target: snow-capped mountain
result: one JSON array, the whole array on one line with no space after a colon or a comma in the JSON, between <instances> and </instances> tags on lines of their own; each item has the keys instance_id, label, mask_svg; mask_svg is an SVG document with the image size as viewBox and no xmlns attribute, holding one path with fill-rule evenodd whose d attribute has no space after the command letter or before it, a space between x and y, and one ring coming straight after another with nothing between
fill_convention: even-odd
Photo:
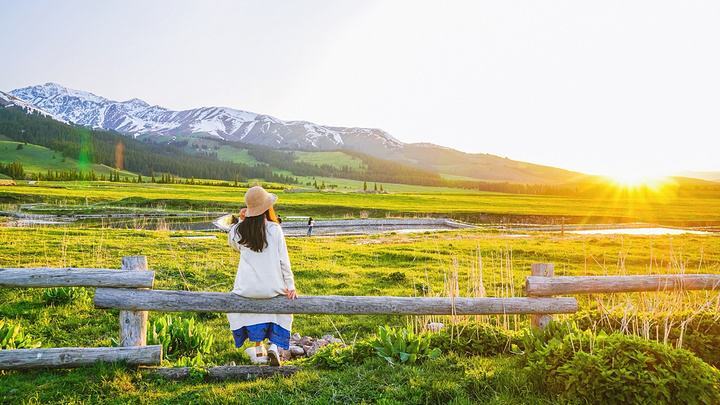
<instances>
[{"instance_id":1,"label":"snow-capped mountain","mask_svg":"<svg viewBox=\"0 0 720 405\"><path fill-rule=\"evenodd\" d=\"M88 92L70 89L53 82L14 90L10 94L65 121L79 125L116 131L130 135L196 136L211 137L278 148L323 150L345 148L361 150L394 149L403 146L401 142L380 129L334 127L324 126L304 121L283 121L274 117L225 107L203 107L189 110L175 111L158 106L152 106L142 100L114 101Z\"/></svg>"},{"instance_id":2,"label":"snow-capped mountain","mask_svg":"<svg viewBox=\"0 0 720 405\"><path fill-rule=\"evenodd\" d=\"M62 122L67 123L68 122L60 117L54 115L16 97L4 92L0 91L0 107L4 108L7 107L18 107L23 109L28 113L37 113L42 115Z\"/></svg>"}]
</instances>

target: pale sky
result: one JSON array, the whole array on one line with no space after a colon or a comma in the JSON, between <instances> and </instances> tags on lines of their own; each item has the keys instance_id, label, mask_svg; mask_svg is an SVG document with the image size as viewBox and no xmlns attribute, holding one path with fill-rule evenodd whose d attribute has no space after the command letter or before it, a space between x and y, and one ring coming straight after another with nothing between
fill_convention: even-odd
<instances>
[{"instance_id":1,"label":"pale sky","mask_svg":"<svg viewBox=\"0 0 720 405\"><path fill-rule=\"evenodd\" d=\"M382 128L404 142L430 142L471 152L489 153L596 174L638 173L652 175L687 170L720 170L720 2L714 1L380 1L304 0L286 1L22 1L0 0L0 89L5 91L51 81L120 101L136 97L173 109L220 105L272 115L282 119L301 119L323 124Z\"/></svg>"}]
</instances>

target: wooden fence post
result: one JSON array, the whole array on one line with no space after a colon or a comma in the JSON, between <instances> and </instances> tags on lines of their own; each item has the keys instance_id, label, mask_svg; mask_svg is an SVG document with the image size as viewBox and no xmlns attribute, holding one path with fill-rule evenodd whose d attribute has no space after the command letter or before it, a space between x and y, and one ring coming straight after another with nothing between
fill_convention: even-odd
<instances>
[{"instance_id":1,"label":"wooden fence post","mask_svg":"<svg viewBox=\"0 0 720 405\"><path fill-rule=\"evenodd\" d=\"M127 311L121 310L119 313L120 335L120 346L124 347L133 346L146 346L147 325L148 311ZM126 256L122 258L122 270L141 270L148 271L148 266L146 256Z\"/></svg>"},{"instance_id":2,"label":"wooden fence post","mask_svg":"<svg viewBox=\"0 0 720 405\"><path fill-rule=\"evenodd\" d=\"M531 276L548 277L552 277L554 274L554 264L546 263L535 263L531 265ZM531 326L537 328L544 329L552 320L552 315L546 314L542 314L538 315L531 315Z\"/></svg>"}]
</instances>

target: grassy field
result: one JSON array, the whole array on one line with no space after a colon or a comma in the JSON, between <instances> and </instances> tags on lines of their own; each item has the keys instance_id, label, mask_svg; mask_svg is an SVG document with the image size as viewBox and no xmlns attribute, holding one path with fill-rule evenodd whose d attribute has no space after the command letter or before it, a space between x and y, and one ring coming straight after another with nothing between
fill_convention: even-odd
<instances>
[{"instance_id":1,"label":"grassy field","mask_svg":"<svg viewBox=\"0 0 720 405\"><path fill-rule=\"evenodd\" d=\"M477 281L479 268L488 296L522 296L522 283L532 262L555 262L557 275L675 272L681 269L720 274L720 237L689 235L678 237L561 236L540 234L524 238L474 231L330 238L292 238L287 241L300 294L381 295L415 296L424 294L446 296L447 280L457 277L461 295L474 295L467 292ZM549 402L553 400L531 392L524 382L513 378L516 360L513 356L459 358L449 355L417 367L392 367L379 360L334 371L306 369L292 378L233 383L167 382L146 373L108 365L69 371L10 372L0 376L0 402L75 402L79 401L150 402L274 402L313 403L377 401L381 399L418 403L436 403L454 400L459 403L482 401L494 403ZM229 291L239 255L227 247L221 233L218 239L184 239L179 237L189 233L153 231L0 228L0 262L3 267L51 266L118 267L122 255L146 255L156 275L156 288L198 291ZM70 346L108 346L117 334L117 311L94 309L89 297L64 305L45 305L41 289L0 289L0 317L20 324L29 333L42 341L43 347ZM423 319L392 316L296 316L294 330L305 335L320 336L328 332L349 341L372 334L378 325L400 326ZM211 354L205 358L210 364L247 363L247 359L233 347L224 316L186 314L209 326L216 340ZM526 317L496 317L495 322L515 329L527 324ZM468 376L482 375L482 389L467 383ZM586 299L581 305L593 306L593 299ZM161 315L151 312L151 319Z\"/></svg>"},{"instance_id":2,"label":"grassy field","mask_svg":"<svg viewBox=\"0 0 720 405\"><path fill-rule=\"evenodd\" d=\"M26 173L44 173L48 170L56 170L60 171L75 170L86 172L93 170L99 175L103 174L108 175L116 170L105 165L94 164L82 164L77 160L70 158L65 158L59 153L45 147L31 144L23 145L23 148L18 150L17 147L20 143L12 141L0 141L0 163L21 162ZM136 174L122 170L120 175L132 177L136 176Z\"/></svg>"},{"instance_id":3,"label":"grassy field","mask_svg":"<svg viewBox=\"0 0 720 405\"><path fill-rule=\"evenodd\" d=\"M636 236L566 235L530 232L521 235L496 231L466 230L460 231L339 237L288 238L288 246L300 295L449 296L454 289L461 296L521 296L531 263L554 262L557 275L646 274L691 272L720 274L720 235ZM223 403L558 403L557 398L537 391L522 373L521 354L463 355L451 351L417 366L393 366L378 358L332 370L304 366L295 376L244 382L209 383L197 378L181 382L168 382L145 371L107 364L65 371L0 372L0 403L196 403L200 402ZM198 233L142 230L59 228L0 228L0 267L119 267L122 255L145 255L156 274L155 288L195 291L230 291L239 255L228 247L221 232L216 239L187 239ZM670 223L720 220L720 201L710 198L576 198L469 192L444 193L437 189L423 188L387 194L335 193L284 193L278 184L279 210L282 215L305 213L315 216L359 216L362 210L381 217L388 214L468 216L483 213L522 218L564 216L584 222L619 219ZM23 185L1 188L0 203L43 201L72 208L87 201L97 207L185 209L233 211L239 208L245 188L234 187L92 182L45 182L35 186ZM118 311L94 309L91 291L70 302L49 304L44 289L0 289L0 319L12 322L41 342L42 347L76 346L107 347L118 334ZM495 325L512 332L527 329L527 316L459 317L349 316L297 315L293 332L313 336L332 334L349 343L373 336L379 325L420 327L430 321L471 321ZM578 297L582 309L626 314L637 319L638 314L690 313L717 300L717 292L683 292L663 294L636 294ZM248 364L247 357L234 347L224 314L179 314L197 320L215 338L211 351L203 357L207 365ZM177 365L177 358L165 359L165 366ZM164 315L150 312L151 322ZM556 316L561 320L573 320L573 316Z\"/></svg>"},{"instance_id":4,"label":"grassy field","mask_svg":"<svg viewBox=\"0 0 720 405\"><path fill-rule=\"evenodd\" d=\"M329 192L285 193L279 190L279 208L285 215L308 214L323 217L359 216L363 210L373 216L398 215L421 216L429 215L446 216L472 221L493 220L507 222L559 222L561 217L567 218L566 223L641 222L675 225L703 225L720 223L720 198L702 198L665 195L647 196L601 196L594 198L528 195L479 192L465 192L445 193L438 190L408 186L417 191L395 192L388 194L374 194ZM144 206L162 205L168 208L232 211L240 207L244 189L231 187L93 182L57 182L32 186L22 185L0 189L0 202L24 202L41 201L72 204L87 200L92 203Z\"/></svg>"},{"instance_id":5,"label":"grassy field","mask_svg":"<svg viewBox=\"0 0 720 405\"><path fill-rule=\"evenodd\" d=\"M362 160L347 154L339 151L317 152L312 152L298 151L294 153L298 161L316 165L329 165L339 169L343 167L349 167L357 170L364 169L365 165Z\"/></svg>"},{"instance_id":6,"label":"grassy field","mask_svg":"<svg viewBox=\"0 0 720 405\"><path fill-rule=\"evenodd\" d=\"M221 145L217 151L218 159L223 160L244 164L250 165L254 165L259 163L247 150L243 149L236 148L228 145Z\"/></svg>"}]
</instances>

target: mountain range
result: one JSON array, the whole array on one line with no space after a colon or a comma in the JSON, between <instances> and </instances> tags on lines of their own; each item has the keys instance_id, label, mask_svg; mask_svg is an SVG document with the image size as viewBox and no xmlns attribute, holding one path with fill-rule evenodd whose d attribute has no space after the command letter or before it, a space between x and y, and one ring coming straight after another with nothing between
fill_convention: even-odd
<instances>
[{"instance_id":1,"label":"mountain range","mask_svg":"<svg viewBox=\"0 0 720 405\"><path fill-rule=\"evenodd\" d=\"M305 121L283 121L271 116L225 107L202 107L188 110L174 111L157 105L153 106L142 100L135 98L125 101L115 101L88 92L66 88L54 82L12 90L10 94L38 108L74 124L95 128L115 131L135 136L144 135L161 135L170 137L187 136L212 137L224 140L265 146L273 148L312 150L333 150L347 148L351 149L372 147L391 148L401 146L400 142L380 129L334 127L324 126Z\"/></svg>"},{"instance_id":2,"label":"mountain range","mask_svg":"<svg viewBox=\"0 0 720 405\"><path fill-rule=\"evenodd\" d=\"M552 167L517 161L489 154L472 154L428 143L403 143L381 129L327 126L305 121L284 121L272 116L225 107L201 107L189 110L175 111L134 98L126 101L116 101L84 91L71 89L55 83L47 83L13 90L9 93L0 93L0 105L15 105L70 124L112 131L152 142L171 142L181 139L215 139L219 141L247 144L283 150L313 151L348 150L437 173L444 177L460 180L476 180L539 184L561 184L580 178L582 174Z\"/></svg>"}]
</instances>

